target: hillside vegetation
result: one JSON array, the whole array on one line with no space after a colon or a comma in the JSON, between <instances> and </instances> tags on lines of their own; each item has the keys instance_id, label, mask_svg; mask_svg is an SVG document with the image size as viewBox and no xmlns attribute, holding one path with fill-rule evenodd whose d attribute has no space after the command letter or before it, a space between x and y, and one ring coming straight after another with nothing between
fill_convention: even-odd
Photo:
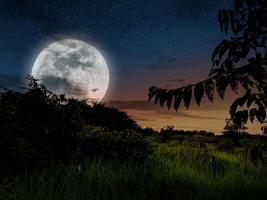
<instances>
[{"instance_id":1,"label":"hillside vegetation","mask_svg":"<svg viewBox=\"0 0 267 200\"><path fill-rule=\"evenodd\" d=\"M33 78L29 76L29 86L24 93L20 93L8 90L3 91L0 96L0 199L7 200L49 200L110 199L222 199L266 199L267 169L266 163L267 155L265 138L261 136L243 135L233 132L218 136L206 131L190 131L176 130L170 126L163 128L159 133L150 128L142 129L124 113L97 103L91 104L73 99L67 99L62 95L55 95Z\"/></svg>"}]
</instances>

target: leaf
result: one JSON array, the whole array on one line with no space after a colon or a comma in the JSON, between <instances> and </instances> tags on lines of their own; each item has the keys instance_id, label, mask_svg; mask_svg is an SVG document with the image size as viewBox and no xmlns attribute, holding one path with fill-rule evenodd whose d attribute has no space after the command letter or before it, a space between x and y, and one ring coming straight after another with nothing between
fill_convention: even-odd
<instances>
[{"instance_id":1,"label":"leaf","mask_svg":"<svg viewBox=\"0 0 267 200\"><path fill-rule=\"evenodd\" d=\"M238 12L240 8L244 7L243 6L243 2L244 4L243 0L235 0L235 11Z\"/></svg>"},{"instance_id":2,"label":"leaf","mask_svg":"<svg viewBox=\"0 0 267 200\"><path fill-rule=\"evenodd\" d=\"M248 90L250 85L251 88L253 85L253 83L249 78L245 77L240 77L239 80L240 83L244 89Z\"/></svg>"},{"instance_id":3,"label":"leaf","mask_svg":"<svg viewBox=\"0 0 267 200\"><path fill-rule=\"evenodd\" d=\"M236 124L240 126L242 123L242 111L239 111L235 113L232 117L234 124Z\"/></svg>"},{"instance_id":4,"label":"leaf","mask_svg":"<svg viewBox=\"0 0 267 200\"><path fill-rule=\"evenodd\" d=\"M189 108L192 96L192 85L188 85L190 86L187 86L184 90L183 98L185 107L188 109Z\"/></svg>"},{"instance_id":5,"label":"leaf","mask_svg":"<svg viewBox=\"0 0 267 200\"><path fill-rule=\"evenodd\" d=\"M215 62L214 62L216 66L219 66L220 63L219 60L215 60Z\"/></svg>"},{"instance_id":6,"label":"leaf","mask_svg":"<svg viewBox=\"0 0 267 200\"><path fill-rule=\"evenodd\" d=\"M149 92L148 96L149 98L149 102L160 90L160 89L154 86L153 86L149 88Z\"/></svg>"},{"instance_id":7,"label":"leaf","mask_svg":"<svg viewBox=\"0 0 267 200\"><path fill-rule=\"evenodd\" d=\"M251 106L255 99L254 100L254 96L250 95L248 96L247 105L248 108Z\"/></svg>"},{"instance_id":8,"label":"leaf","mask_svg":"<svg viewBox=\"0 0 267 200\"><path fill-rule=\"evenodd\" d=\"M255 7L255 0L246 0L246 3L249 9L253 9L251 8Z\"/></svg>"},{"instance_id":9,"label":"leaf","mask_svg":"<svg viewBox=\"0 0 267 200\"><path fill-rule=\"evenodd\" d=\"M166 102L168 98L168 94L166 89L162 89L162 91L160 93L160 106L163 108L164 103Z\"/></svg>"},{"instance_id":10,"label":"leaf","mask_svg":"<svg viewBox=\"0 0 267 200\"><path fill-rule=\"evenodd\" d=\"M232 31L236 34L234 35L237 35L238 31L236 20L236 18L235 14L233 10L229 10L228 13L229 11L229 15L231 27Z\"/></svg>"},{"instance_id":11,"label":"leaf","mask_svg":"<svg viewBox=\"0 0 267 200\"><path fill-rule=\"evenodd\" d=\"M249 118L252 123L253 123L254 119L256 115L257 109L256 108L252 108L251 110L250 108L249 114Z\"/></svg>"},{"instance_id":12,"label":"leaf","mask_svg":"<svg viewBox=\"0 0 267 200\"><path fill-rule=\"evenodd\" d=\"M197 105L200 106L201 100L203 98L204 94L204 86L202 82L201 82L197 84L196 83L194 90L194 94L195 100Z\"/></svg>"},{"instance_id":13,"label":"leaf","mask_svg":"<svg viewBox=\"0 0 267 200\"><path fill-rule=\"evenodd\" d=\"M255 103L257 104L258 108L256 114L256 116L259 122L261 123L265 120L266 116L266 113L264 105L260 99L256 98L255 99Z\"/></svg>"},{"instance_id":14,"label":"leaf","mask_svg":"<svg viewBox=\"0 0 267 200\"><path fill-rule=\"evenodd\" d=\"M223 56L226 52L228 49L228 42L225 40L223 40L223 44L220 49L218 56L219 60L221 60Z\"/></svg>"},{"instance_id":15,"label":"leaf","mask_svg":"<svg viewBox=\"0 0 267 200\"><path fill-rule=\"evenodd\" d=\"M167 90L165 89L158 89L155 97L154 104L157 104L159 100L160 103L160 105L162 108L164 104L167 99Z\"/></svg>"},{"instance_id":16,"label":"leaf","mask_svg":"<svg viewBox=\"0 0 267 200\"><path fill-rule=\"evenodd\" d=\"M163 89L159 89L158 92L157 92L155 97L154 104L157 104L160 98L161 98L162 90Z\"/></svg>"},{"instance_id":17,"label":"leaf","mask_svg":"<svg viewBox=\"0 0 267 200\"><path fill-rule=\"evenodd\" d=\"M167 102L167 106L169 110L170 110L170 109L172 102L175 92L175 90L169 90L168 93Z\"/></svg>"},{"instance_id":18,"label":"leaf","mask_svg":"<svg viewBox=\"0 0 267 200\"><path fill-rule=\"evenodd\" d=\"M208 98L211 102L213 102L214 90L214 83L212 79L207 79L209 80L206 80L204 84L205 88L205 91Z\"/></svg>"},{"instance_id":19,"label":"leaf","mask_svg":"<svg viewBox=\"0 0 267 200\"><path fill-rule=\"evenodd\" d=\"M266 35L264 35L263 37L262 35L261 44L263 46L267 45L266 44Z\"/></svg>"},{"instance_id":20,"label":"leaf","mask_svg":"<svg viewBox=\"0 0 267 200\"><path fill-rule=\"evenodd\" d=\"M246 124L248 121L249 116L248 115L248 110L243 110L242 113L242 122Z\"/></svg>"},{"instance_id":21,"label":"leaf","mask_svg":"<svg viewBox=\"0 0 267 200\"><path fill-rule=\"evenodd\" d=\"M247 94L242 97L238 98L234 101L230 107L230 113L231 117L235 116L236 111L238 107L239 106L243 106L247 100L248 99L248 95Z\"/></svg>"},{"instance_id":22,"label":"leaf","mask_svg":"<svg viewBox=\"0 0 267 200\"><path fill-rule=\"evenodd\" d=\"M230 86L233 92L236 94L238 93L238 80L237 79L233 77L230 81Z\"/></svg>"},{"instance_id":23,"label":"leaf","mask_svg":"<svg viewBox=\"0 0 267 200\"><path fill-rule=\"evenodd\" d=\"M251 65L250 66L248 69L248 73L260 84L263 83L261 82L267 79L267 76L265 68L263 66ZM253 86L253 82L251 80L250 85Z\"/></svg>"},{"instance_id":24,"label":"leaf","mask_svg":"<svg viewBox=\"0 0 267 200\"><path fill-rule=\"evenodd\" d=\"M240 51L236 51L232 54L233 60L234 63L238 63L242 57L242 52Z\"/></svg>"},{"instance_id":25,"label":"leaf","mask_svg":"<svg viewBox=\"0 0 267 200\"><path fill-rule=\"evenodd\" d=\"M175 111L177 111L179 107L183 97L183 89L179 89L175 90L175 92L174 97L175 95L174 102L174 107Z\"/></svg>"},{"instance_id":26,"label":"leaf","mask_svg":"<svg viewBox=\"0 0 267 200\"><path fill-rule=\"evenodd\" d=\"M214 60L217 55L224 44L224 41L223 41L218 45L217 45L212 54L211 59L214 63L215 61Z\"/></svg>"},{"instance_id":27,"label":"leaf","mask_svg":"<svg viewBox=\"0 0 267 200\"><path fill-rule=\"evenodd\" d=\"M242 53L242 58L246 58L250 50L250 46L248 45L244 45L241 47Z\"/></svg>"},{"instance_id":28,"label":"leaf","mask_svg":"<svg viewBox=\"0 0 267 200\"><path fill-rule=\"evenodd\" d=\"M248 120L248 111L246 110L242 110L244 111L240 111L236 112L234 116L232 116L232 117L234 124L236 124L240 126L242 126L242 124L246 124Z\"/></svg>"},{"instance_id":29,"label":"leaf","mask_svg":"<svg viewBox=\"0 0 267 200\"><path fill-rule=\"evenodd\" d=\"M224 94L228 84L228 81L226 75L223 75L219 76L216 80L216 84L217 92L221 99L225 98L224 97Z\"/></svg>"},{"instance_id":30,"label":"leaf","mask_svg":"<svg viewBox=\"0 0 267 200\"><path fill-rule=\"evenodd\" d=\"M221 32L225 31L224 30L224 28L223 17L222 10L219 10L218 15L218 19L220 26Z\"/></svg>"},{"instance_id":31,"label":"leaf","mask_svg":"<svg viewBox=\"0 0 267 200\"><path fill-rule=\"evenodd\" d=\"M234 65L233 67L233 62L229 60L228 60L224 62L224 66L227 72L230 73L233 71Z\"/></svg>"},{"instance_id":32,"label":"leaf","mask_svg":"<svg viewBox=\"0 0 267 200\"><path fill-rule=\"evenodd\" d=\"M60 101L63 102L66 100L65 95L66 94L61 94L60 96L59 94Z\"/></svg>"},{"instance_id":33,"label":"leaf","mask_svg":"<svg viewBox=\"0 0 267 200\"><path fill-rule=\"evenodd\" d=\"M223 19L224 25L224 32L227 33L228 33L229 18L229 16L227 10L223 9L222 12Z\"/></svg>"},{"instance_id":34,"label":"leaf","mask_svg":"<svg viewBox=\"0 0 267 200\"><path fill-rule=\"evenodd\" d=\"M265 120L266 116L266 114L265 110L257 110L256 115L257 118L260 123L261 123Z\"/></svg>"}]
</instances>

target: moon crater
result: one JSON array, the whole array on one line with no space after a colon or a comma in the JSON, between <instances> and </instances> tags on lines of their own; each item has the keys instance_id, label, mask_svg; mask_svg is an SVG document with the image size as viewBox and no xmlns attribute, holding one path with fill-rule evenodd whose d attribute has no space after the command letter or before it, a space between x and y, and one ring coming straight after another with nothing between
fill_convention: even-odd
<instances>
[{"instance_id":1,"label":"moon crater","mask_svg":"<svg viewBox=\"0 0 267 200\"><path fill-rule=\"evenodd\" d=\"M104 58L96 48L80 40L66 39L51 44L41 52L35 61L32 70L32 76L40 80L50 90L58 94L64 94L68 97L72 97L80 99L92 99L96 101L102 100L107 90L109 82L109 74L108 67Z\"/></svg>"}]
</instances>

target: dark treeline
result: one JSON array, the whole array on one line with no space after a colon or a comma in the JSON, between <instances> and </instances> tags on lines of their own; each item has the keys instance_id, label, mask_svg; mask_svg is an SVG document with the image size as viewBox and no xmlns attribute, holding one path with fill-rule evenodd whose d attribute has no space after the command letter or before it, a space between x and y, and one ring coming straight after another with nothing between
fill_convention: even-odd
<instances>
[{"instance_id":1,"label":"dark treeline","mask_svg":"<svg viewBox=\"0 0 267 200\"><path fill-rule=\"evenodd\" d=\"M0 168L1 176L6 175L9 173L14 174L40 168L51 164L60 163L64 165L73 162L78 162L86 158L98 156L109 157L117 159L130 159L134 157L142 160L150 151L149 145L137 131L141 129L136 122L128 117L126 113L120 111L115 108L111 108L97 103L90 105L85 101L81 101L74 99L66 99L64 95L58 95L54 94L32 77L28 77L29 84L24 93L17 92L5 89L0 93ZM126 133L122 136L121 130Z\"/></svg>"},{"instance_id":2,"label":"dark treeline","mask_svg":"<svg viewBox=\"0 0 267 200\"><path fill-rule=\"evenodd\" d=\"M172 126L168 126L160 130L160 132L156 131L151 128L142 128L124 112L119 111L116 108L108 107L102 104L94 103L89 104L84 100L68 99L63 95L58 95L54 94L32 77L28 77L29 84L24 93L5 89L0 94L0 178L11 177L15 176L21 173L30 172L47 167L59 164L65 166L69 164L75 164L79 165L89 159L99 159L125 161L130 160L139 162L145 160L153 151L152 146L144 136L152 136L160 139L161 142L166 142L171 139L175 139L175 136L205 136L219 139L225 137L230 139L223 143L223 148L231 149L233 145L239 145L239 139L248 135L232 134L226 134L223 136L215 136L214 133L203 131L193 131L177 130Z\"/></svg>"}]
</instances>

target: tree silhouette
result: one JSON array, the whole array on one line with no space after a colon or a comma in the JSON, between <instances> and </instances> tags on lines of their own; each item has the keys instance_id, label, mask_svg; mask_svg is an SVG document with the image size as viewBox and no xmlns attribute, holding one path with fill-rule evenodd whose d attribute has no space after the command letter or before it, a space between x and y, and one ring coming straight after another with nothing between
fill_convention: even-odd
<instances>
[{"instance_id":1,"label":"tree silhouette","mask_svg":"<svg viewBox=\"0 0 267 200\"><path fill-rule=\"evenodd\" d=\"M86 100L68 99L63 95L58 95L53 93L37 80L28 75L28 87L22 87L25 91L22 93L13 91L6 89L0 93L0 180L10 174L14 175L18 173L32 170L59 163L66 165L70 163L93 157L100 158L101 155L119 155L119 157L136 159L145 158L150 152L150 146L141 135L137 133L142 130L134 120L130 118L126 113L120 111L115 108L109 108L102 104L88 104ZM95 139L99 142L94 144ZM95 134L100 135L95 137Z\"/></svg>"},{"instance_id":2,"label":"tree silhouette","mask_svg":"<svg viewBox=\"0 0 267 200\"><path fill-rule=\"evenodd\" d=\"M230 30L233 33L232 37L223 40L217 45L212 54L211 59L212 65L207 79L194 84L175 89L164 89L153 86L149 88L149 100L155 97L154 104L159 103L162 108L166 102L168 109L173 105L174 109L177 111L182 101L187 109L191 102L192 96L194 96L196 104L199 106L203 97L206 95L209 101L213 102L213 96L216 89L220 98L223 99L227 86L230 86L233 92L237 93L240 84L246 91L245 95L235 100L230 107L230 121L234 127L243 127L249 120L252 122L256 119L261 123L265 120L266 116L267 96L267 77L266 73L267 59L267 44L266 40L267 34L267 0L234 0L234 9L227 10L223 9L219 10L218 15L218 19L221 31L227 34Z\"/></svg>"}]
</instances>

